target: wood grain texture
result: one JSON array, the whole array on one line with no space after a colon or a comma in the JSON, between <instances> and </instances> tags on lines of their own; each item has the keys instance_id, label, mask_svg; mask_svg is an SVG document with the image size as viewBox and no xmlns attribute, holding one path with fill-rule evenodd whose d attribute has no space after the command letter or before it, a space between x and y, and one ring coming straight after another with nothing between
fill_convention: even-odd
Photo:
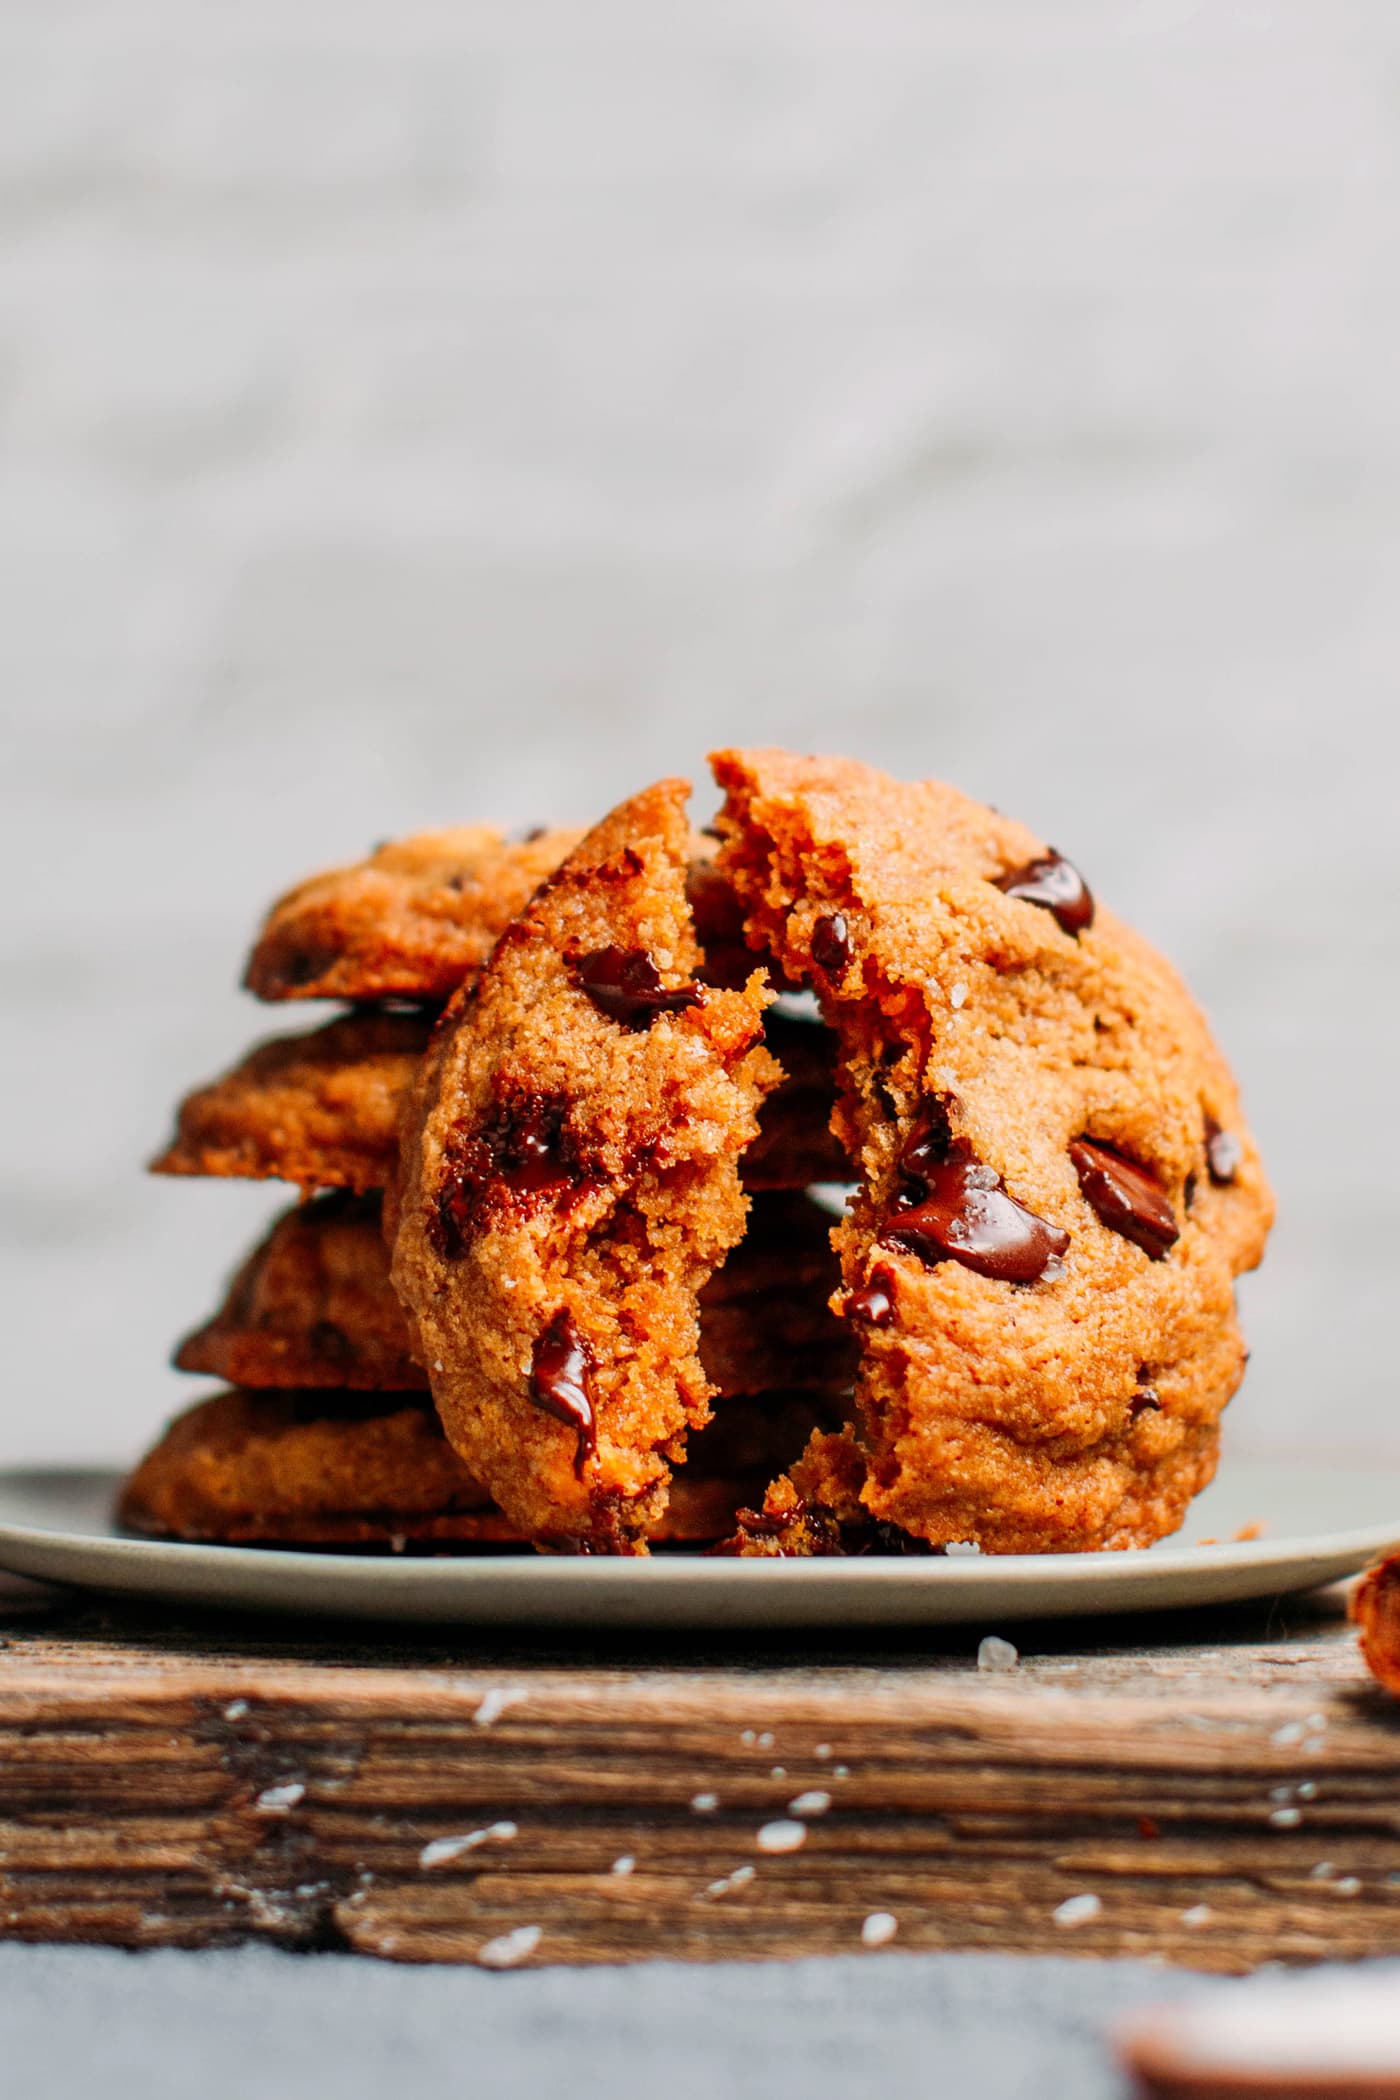
<instances>
[{"instance_id":1,"label":"wood grain texture","mask_svg":"<svg viewBox=\"0 0 1400 2100\"><path fill-rule=\"evenodd\" d=\"M898 1947L1149 1954L1207 1969L1400 1951L1400 1710L1369 1684L1335 1597L1273 1610L1026 1632L1015 1671L978 1671L975 1637L887 1638L855 1657L810 1644L733 1643L717 1656L692 1641L589 1649L335 1633L208 1619L183 1624L41 1600L0 1618L0 1936L138 1946L223 1944L248 1938L418 1960L542 1963L755 1957L860 1950L865 1919L890 1913ZM759 1834L774 1820L806 1830L796 1850L768 1851Z\"/></svg>"}]
</instances>

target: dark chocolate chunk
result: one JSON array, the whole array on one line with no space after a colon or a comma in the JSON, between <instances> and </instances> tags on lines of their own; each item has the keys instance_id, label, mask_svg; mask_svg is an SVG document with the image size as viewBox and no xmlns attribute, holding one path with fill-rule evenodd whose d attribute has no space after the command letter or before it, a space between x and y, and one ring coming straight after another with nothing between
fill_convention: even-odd
<instances>
[{"instance_id":1,"label":"dark chocolate chunk","mask_svg":"<svg viewBox=\"0 0 1400 2100\"><path fill-rule=\"evenodd\" d=\"M586 1462L596 1451L597 1424L589 1380L594 1358L567 1309L560 1311L534 1345L529 1394L537 1407L576 1432L574 1471L581 1480Z\"/></svg>"},{"instance_id":2,"label":"dark chocolate chunk","mask_svg":"<svg viewBox=\"0 0 1400 2100\"><path fill-rule=\"evenodd\" d=\"M1163 1259L1181 1234L1170 1200L1156 1179L1145 1169L1104 1144L1083 1138L1073 1141L1068 1151L1087 1202L1106 1226L1136 1244L1153 1260Z\"/></svg>"},{"instance_id":3,"label":"dark chocolate chunk","mask_svg":"<svg viewBox=\"0 0 1400 2100\"><path fill-rule=\"evenodd\" d=\"M848 922L843 913L837 912L819 918L813 928L810 950L814 963L828 975L837 976L844 972L851 959L851 948Z\"/></svg>"},{"instance_id":4,"label":"dark chocolate chunk","mask_svg":"<svg viewBox=\"0 0 1400 2100\"><path fill-rule=\"evenodd\" d=\"M1050 911L1064 932L1076 937L1092 925L1095 913L1094 899L1078 870L1052 847L1046 855L996 879L995 885L1007 895Z\"/></svg>"},{"instance_id":5,"label":"dark chocolate chunk","mask_svg":"<svg viewBox=\"0 0 1400 2100\"><path fill-rule=\"evenodd\" d=\"M1038 1281L1069 1248L1070 1236L1019 1204L1007 1191L999 1173L975 1161L965 1140L953 1135L950 1116L958 1103L952 1095L927 1100L899 1159L904 1183L893 1214L879 1235L880 1244L903 1247L931 1266L948 1257L995 1280L1023 1283Z\"/></svg>"},{"instance_id":6,"label":"dark chocolate chunk","mask_svg":"<svg viewBox=\"0 0 1400 2100\"><path fill-rule=\"evenodd\" d=\"M960 1106L956 1097L950 1094L942 1097L927 1097L901 1153L899 1164L901 1173L915 1190L926 1181L931 1170L951 1159L970 1157L969 1148L953 1136L950 1114ZM917 1193L906 1193L904 1200L906 1207L920 1200Z\"/></svg>"},{"instance_id":7,"label":"dark chocolate chunk","mask_svg":"<svg viewBox=\"0 0 1400 2100\"><path fill-rule=\"evenodd\" d=\"M501 1102L490 1120L475 1133L454 1135L447 1145L448 1164L428 1226L433 1246L443 1259L458 1258L478 1228L488 1202L512 1198L550 1197L579 1187L588 1178L567 1125L568 1101L563 1095L529 1093Z\"/></svg>"},{"instance_id":8,"label":"dark chocolate chunk","mask_svg":"<svg viewBox=\"0 0 1400 2100\"><path fill-rule=\"evenodd\" d=\"M1039 1281L1049 1264L1068 1250L1071 1236L1017 1203L993 1168L957 1156L928 1170L923 1202L895 1214L879 1235L881 1244L905 1247L931 1267L947 1257L993 1280L1020 1283Z\"/></svg>"},{"instance_id":9,"label":"dark chocolate chunk","mask_svg":"<svg viewBox=\"0 0 1400 2100\"><path fill-rule=\"evenodd\" d=\"M581 957L574 966L580 985L600 1011L634 1031L644 1030L659 1013L675 1014L700 1005L702 994L694 984L666 990L652 959L642 950L610 946Z\"/></svg>"},{"instance_id":10,"label":"dark chocolate chunk","mask_svg":"<svg viewBox=\"0 0 1400 2100\"><path fill-rule=\"evenodd\" d=\"M893 1271L881 1264L872 1271L864 1286L851 1293L845 1303L845 1317L878 1328L888 1325L895 1309L895 1282Z\"/></svg>"},{"instance_id":11,"label":"dark chocolate chunk","mask_svg":"<svg viewBox=\"0 0 1400 2100\"><path fill-rule=\"evenodd\" d=\"M1155 1388L1149 1384L1138 1386L1130 1400L1128 1411L1130 1419L1135 1419L1143 1413L1149 1411L1161 1411L1162 1404Z\"/></svg>"},{"instance_id":12,"label":"dark chocolate chunk","mask_svg":"<svg viewBox=\"0 0 1400 2100\"><path fill-rule=\"evenodd\" d=\"M1233 1133L1223 1130L1208 1113L1205 1122L1206 1155L1211 1181L1219 1186L1231 1185L1235 1180L1245 1152L1241 1140Z\"/></svg>"}]
</instances>

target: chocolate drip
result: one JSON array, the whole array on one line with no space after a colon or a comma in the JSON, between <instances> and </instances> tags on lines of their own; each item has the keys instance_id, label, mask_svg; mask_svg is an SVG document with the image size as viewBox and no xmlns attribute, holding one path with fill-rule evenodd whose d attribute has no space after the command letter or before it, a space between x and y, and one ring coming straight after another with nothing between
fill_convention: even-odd
<instances>
[{"instance_id":1,"label":"chocolate drip","mask_svg":"<svg viewBox=\"0 0 1400 2100\"><path fill-rule=\"evenodd\" d=\"M651 958L644 950L610 946L581 957L574 966L580 985L600 1011L634 1032L644 1030L659 1013L675 1014L700 1005L702 994L695 984L666 990Z\"/></svg>"},{"instance_id":2,"label":"chocolate drip","mask_svg":"<svg viewBox=\"0 0 1400 2100\"><path fill-rule=\"evenodd\" d=\"M1140 1247L1152 1260L1164 1259L1181 1234L1174 1211L1164 1190L1148 1171L1102 1143L1083 1138L1073 1141L1068 1151L1087 1202L1106 1226Z\"/></svg>"},{"instance_id":3,"label":"chocolate drip","mask_svg":"<svg viewBox=\"0 0 1400 2100\"><path fill-rule=\"evenodd\" d=\"M596 1451L597 1425L589 1378L595 1364L589 1347L566 1308L560 1311L534 1345L529 1392L535 1406L576 1432L575 1476L582 1479L585 1463Z\"/></svg>"},{"instance_id":4,"label":"chocolate drip","mask_svg":"<svg viewBox=\"0 0 1400 2100\"><path fill-rule=\"evenodd\" d=\"M1075 937L1092 925L1095 913L1094 899L1083 878L1072 864L1052 848L1045 855L995 879L995 885L1008 896L1050 911L1064 932Z\"/></svg>"}]
</instances>

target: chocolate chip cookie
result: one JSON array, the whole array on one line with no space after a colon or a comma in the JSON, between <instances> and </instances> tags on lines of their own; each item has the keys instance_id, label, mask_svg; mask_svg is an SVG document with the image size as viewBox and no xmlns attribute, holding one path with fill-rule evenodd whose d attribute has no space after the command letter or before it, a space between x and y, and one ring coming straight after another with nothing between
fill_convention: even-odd
<instances>
[{"instance_id":1,"label":"chocolate chip cookie","mask_svg":"<svg viewBox=\"0 0 1400 2100\"><path fill-rule=\"evenodd\" d=\"M295 1206L277 1219L266 1238L242 1263L216 1316L181 1342L174 1359L177 1368L252 1388L340 1388L355 1391L423 1391L427 1376L411 1357L406 1323L390 1284L379 1197L335 1191Z\"/></svg>"},{"instance_id":2,"label":"chocolate chip cookie","mask_svg":"<svg viewBox=\"0 0 1400 2100\"><path fill-rule=\"evenodd\" d=\"M398 1125L436 1014L365 1008L339 1018L313 1031L280 1036L256 1047L220 1078L192 1092L180 1106L175 1136L150 1169L159 1174L283 1180L306 1189L383 1190L393 1178L398 1155ZM768 1024L786 1075L763 1106L759 1138L743 1158L744 1185L759 1190L796 1190L844 1172L843 1156L828 1124L834 1101L833 1055L827 1030L812 1027L790 1028L777 1017Z\"/></svg>"},{"instance_id":3,"label":"chocolate chip cookie","mask_svg":"<svg viewBox=\"0 0 1400 2100\"><path fill-rule=\"evenodd\" d=\"M384 1548L392 1545L451 1550L526 1543L452 1450L430 1405L409 1395L234 1390L215 1394L180 1415L129 1477L117 1511L125 1528L148 1535L216 1543ZM811 1396L773 1395L732 1404L695 1442L689 1462L675 1478L667 1508L651 1527L650 1543L705 1545L732 1531L739 1510L776 1468L790 1461L826 1415Z\"/></svg>"},{"instance_id":4,"label":"chocolate chip cookie","mask_svg":"<svg viewBox=\"0 0 1400 2100\"><path fill-rule=\"evenodd\" d=\"M370 1008L343 1015L312 1032L276 1037L258 1046L227 1074L190 1094L179 1108L175 1137L150 1168L160 1174L284 1180L308 1188L347 1188L361 1192L383 1189L396 1160L398 1116L430 1036L432 1015Z\"/></svg>"},{"instance_id":5,"label":"chocolate chip cookie","mask_svg":"<svg viewBox=\"0 0 1400 2100\"><path fill-rule=\"evenodd\" d=\"M1029 831L933 782L907 786L853 762L731 750L714 761L725 802L718 869L741 901L749 944L815 993L839 1040L837 1131L860 1189L836 1236L845 1281L841 1307L861 1350L854 1435L865 1470L860 1502L871 1516L935 1545L971 1540L992 1551L1078 1550L1143 1544L1173 1529L1216 1465L1219 1418L1246 1361L1234 1313L1233 1280L1262 1256L1272 1202L1229 1072L1191 999L1165 961L1096 902L1078 870Z\"/></svg>"},{"instance_id":6,"label":"chocolate chip cookie","mask_svg":"<svg viewBox=\"0 0 1400 2100\"><path fill-rule=\"evenodd\" d=\"M246 967L245 986L263 1000L328 999L360 1001L397 997L442 1004L480 968L500 934L579 839L576 831L546 830L518 842L489 827L470 827L418 835L384 844L362 862L312 877L278 900L268 915Z\"/></svg>"},{"instance_id":7,"label":"chocolate chip cookie","mask_svg":"<svg viewBox=\"0 0 1400 2100\"><path fill-rule=\"evenodd\" d=\"M314 1198L285 1212L237 1272L219 1312L178 1347L176 1367L244 1387L426 1391L428 1376L412 1358L407 1323L392 1287L379 1198L336 1191ZM755 1197L747 1234L701 1292L701 1366L715 1391L726 1398L781 1390L841 1392L850 1386L856 1353L851 1333L832 1313L828 1302L841 1277L829 1240L830 1216L800 1194Z\"/></svg>"},{"instance_id":8,"label":"chocolate chip cookie","mask_svg":"<svg viewBox=\"0 0 1400 2100\"><path fill-rule=\"evenodd\" d=\"M758 1107L781 1073L762 1043L767 993L757 973L742 991L704 985L687 888L686 784L668 780L624 803L589 834L503 936L471 994L453 1001L424 1062L404 1134L392 1274L449 1439L526 1536L636 1552L665 1505L672 1463L709 1416L711 1388L700 1359L698 1293L743 1234L748 1213L737 1162L756 1136Z\"/></svg>"}]
</instances>

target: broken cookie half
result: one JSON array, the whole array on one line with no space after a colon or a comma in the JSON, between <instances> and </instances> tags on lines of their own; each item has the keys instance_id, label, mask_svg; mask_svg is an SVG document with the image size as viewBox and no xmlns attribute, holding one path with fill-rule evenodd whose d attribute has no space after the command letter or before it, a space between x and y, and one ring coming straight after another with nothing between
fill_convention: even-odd
<instances>
[{"instance_id":1,"label":"broken cookie half","mask_svg":"<svg viewBox=\"0 0 1400 2100\"><path fill-rule=\"evenodd\" d=\"M400 1177L387 1207L394 1281L449 1440L515 1526L537 1542L615 1552L644 1551L689 1433L708 1421L712 1389L700 1361L697 1295L744 1233L748 1212L738 1161L757 1136L757 1109L782 1072L763 1044L763 1013L772 998L757 967L741 990L704 983L688 886L687 784L666 780L622 805L580 842L504 934L474 985L455 998L438 1025L405 1120Z\"/></svg>"},{"instance_id":2,"label":"broken cookie half","mask_svg":"<svg viewBox=\"0 0 1400 2100\"><path fill-rule=\"evenodd\" d=\"M808 1554L851 1529L854 1508L932 1546L969 1542L1002 1553L1143 1545L1173 1529L1216 1467L1219 1416L1244 1370L1232 1281L1261 1257L1273 1204L1228 1071L1191 999L1166 962L1096 903L1076 868L1021 827L937 783L902 784L854 762L730 750L714 761L724 803L717 871L737 895L748 942L792 983L812 988L839 1044L836 1128L857 1190L836 1235L845 1285L834 1302L861 1341L855 1408L845 1439L822 1438L743 1527L734 1551Z\"/></svg>"}]
</instances>

